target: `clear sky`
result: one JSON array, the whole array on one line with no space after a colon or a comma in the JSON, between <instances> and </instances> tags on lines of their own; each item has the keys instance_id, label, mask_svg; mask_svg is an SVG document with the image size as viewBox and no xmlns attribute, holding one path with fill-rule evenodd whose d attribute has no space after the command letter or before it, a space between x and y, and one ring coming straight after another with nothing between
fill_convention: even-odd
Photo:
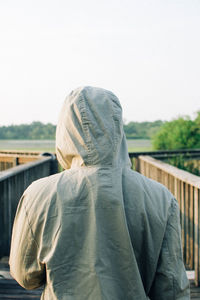
<instances>
[{"instance_id":1,"label":"clear sky","mask_svg":"<svg viewBox=\"0 0 200 300\"><path fill-rule=\"evenodd\" d=\"M170 120L180 115L189 115L193 117L195 112L200 109L200 0L194 0L27 0L0 0L0 126L11 124L29 123L35 120L56 123L63 100L74 88L85 85L91 85L105 88L114 92L118 97L122 105L125 121L150 121L158 119Z\"/></svg>"}]
</instances>

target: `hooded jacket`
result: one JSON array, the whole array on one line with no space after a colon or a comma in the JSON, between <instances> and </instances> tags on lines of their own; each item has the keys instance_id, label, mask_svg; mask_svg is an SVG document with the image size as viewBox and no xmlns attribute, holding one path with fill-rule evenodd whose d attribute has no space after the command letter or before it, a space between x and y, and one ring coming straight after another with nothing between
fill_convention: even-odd
<instances>
[{"instance_id":1,"label":"hooded jacket","mask_svg":"<svg viewBox=\"0 0 200 300\"><path fill-rule=\"evenodd\" d=\"M190 299L188 282L182 258L180 231L179 210L177 202L169 191L162 185L131 170L122 120L122 110L118 99L112 92L99 88L85 87L74 90L67 98L62 108L57 127L56 138L56 150L58 159L65 171L33 182L24 193L20 201L14 222L10 258L10 267L12 276L26 289L33 289L45 285L41 299L76 300L141 300L148 299L157 300Z\"/></svg>"}]
</instances>

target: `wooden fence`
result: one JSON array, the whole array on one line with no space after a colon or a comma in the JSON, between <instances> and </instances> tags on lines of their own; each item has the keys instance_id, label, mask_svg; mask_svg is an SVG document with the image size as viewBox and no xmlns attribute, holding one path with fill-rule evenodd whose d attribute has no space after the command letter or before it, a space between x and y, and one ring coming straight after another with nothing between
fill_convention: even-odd
<instances>
[{"instance_id":1,"label":"wooden fence","mask_svg":"<svg viewBox=\"0 0 200 300\"><path fill-rule=\"evenodd\" d=\"M17 166L2 172L0 172L0 257L9 255L10 243L12 227L13 222L17 206L20 198L26 188L35 180L39 178L47 176L57 172L57 162L53 155L45 157L38 157L38 159L32 162Z\"/></svg>"},{"instance_id":2,"label":"wooden fence","mask_svg":"<svg viewBox=\"0 0 200 300\"><path fill-rule=\"evenodd\" d=\"M130 153L130 158L134 161L135 169L146 176L155 180L165 185L175 196L179 203L181 214L181 221L183 249L184 260L187 267L192 270L195 270L195 279L196 285L200 285L200 177L179 169L154 158L163 159L167 157L173 157L178 154L190 155L198 159L200 156L200 150L190 150L178 151L174 151L169 151ZM41 157L39 152L9 151L0 151L0 162L2 162L2 169L15 166L15 167L6 171L0 172L0 258L5 255L9 254L12 225L17 205L22 193L31 182L37 179L57 172L57 162L54 156ZM47 152L43 155L49 155Z\"/></svg>"},{"instance_id":3,"label":"wooden fence","mask_svg":"<svg viewBox=\"0 0 200 300\"><path fill-rule=\"evenodd\" d=\"M2 150L1 148L0 153L0 155L3 154L19 155L23 156L21 155L35 155L33 156L38 155L39 155L43 152L39 151L34 151L26 150L28 151L24 150Z\"/></svg>"},{"instance_id":4,"label":"wooden fence","mask_svg":"<svg viewBox=\"0 0 200 300\"><path fill-rule=\"evenodd\" d=\"M142 174L161 183L167 187L172 193L178 201L180 208L180 214L182 234L183 254L186 267L192 270L195 270L195 284L200 286L200 177L179 169L154 158L149 156L138 156L136 159L136 166L138 171Z\"/></svg>"},{"instance_id":5,"label":"wooden fence","mask_svg":"<svg viewBox=\"0 0 200 300\"><path fill-rule=\"evenodd\" d=\"M33 161L38 160L40 157L37 155L28 155L12 154L8 154L0 153L0 171L4 171L10 168L12 168L18 165L24 164Z\"/></svg>"}]
</instances>

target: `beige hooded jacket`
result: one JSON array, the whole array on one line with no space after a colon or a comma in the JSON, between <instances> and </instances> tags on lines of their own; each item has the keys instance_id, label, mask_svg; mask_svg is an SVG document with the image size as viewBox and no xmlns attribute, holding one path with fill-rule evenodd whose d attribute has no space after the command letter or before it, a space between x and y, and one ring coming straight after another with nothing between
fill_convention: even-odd
<instances>
[{"instance_id":1,"label":"beige hooded jacket","mask_svg":"<svg viewBox=\"0 0 200 300\"><path fill-rule=\"evenodd\" d=\"M179 218L179 209L176 201L167 189L161 185L131 170L125 137L123 132L122 111L119 101L113 93L99 88L87 87L74 90L66 100L62 109L57 128L56 140L57 156L60 163L66 170L58 174L38 180L31 184L24 193L19 204L14 223L10 259L10 267L12 276L26 289L34 289L44 284L42 299L75 300L141 300L148 299L157 300L190 299L188 281L182 259Z\"/></svg>"}]
</instances>

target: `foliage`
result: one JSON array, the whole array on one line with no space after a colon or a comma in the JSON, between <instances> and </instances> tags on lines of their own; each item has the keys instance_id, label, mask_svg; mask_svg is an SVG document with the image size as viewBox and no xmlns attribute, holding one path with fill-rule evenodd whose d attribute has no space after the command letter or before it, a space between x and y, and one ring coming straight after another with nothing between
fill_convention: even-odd
<instances>
[{"instance_id":1,"label":"foliage","mask_svg":"<svg viewBox=\"0 0 200 300\"><path fill-rule=\"evenodd\" d=\"M49 124L44 124L40 122L33 122L30 124L24 124L18 125L4 126L0 127L0 139L33 139L31 140L40 139L55 139L55 134L56 126L52 124L48 123Z\"/></svg>"},{"instance_id":2,"label":"foliage","mask_svg":"<svg viewBox=\"0 0 200 300\"><path fill-rule=\"evenodd\" d=\"M171 158L168 158L164 160L165 162L174 166L178 168L189 172L195 175L200 176L200 168L199 159L195 159L191 157L187 154L187 156L183 155L185 154L180 154L175 157Z\"/></svg>"},{"instance_id":3,"label":"foliage","mask_svg":"<svg viewBox=\"0 0 200 300\"><path fill-rule=\"evenodd\" d=\"M150 139L160 128L164 123L163 121L159 120L152 122L131 122L126 125L124 125L124 129L127 139Z\"/></svg>"},{"instance_id":4,"label":"foliage","mask_svg":"<svg viewBox=\"0 0 200 300\"><path fill-rule=\"evenodd\" d=\"M200 148L200 112L198 112L195 120L192 120L188 117L181 117L172 121L164 123L153 139L153 148L156 150L164 150L185 149L189 149Z\"/></svg>"},{"instance_id":5,"label":"foliage","mask_svg":"<svg viewBox=\"0 0 200 300\"><path fill-rule=\"evenodd\" d=\"M48 124L44 124L40 122L33 122L30 124L24 124L18 125L4 126L0 127L0 139L33 139L31 140L40 139L55 139L55 134L56 126L49 123ZM131 122L124 126L124 130L127 138L130 139L150 139L151 136L158 131L163 122L159 120L154 122L141 122L143 123L135 122Z\"/></svg>"}]
</instances>

